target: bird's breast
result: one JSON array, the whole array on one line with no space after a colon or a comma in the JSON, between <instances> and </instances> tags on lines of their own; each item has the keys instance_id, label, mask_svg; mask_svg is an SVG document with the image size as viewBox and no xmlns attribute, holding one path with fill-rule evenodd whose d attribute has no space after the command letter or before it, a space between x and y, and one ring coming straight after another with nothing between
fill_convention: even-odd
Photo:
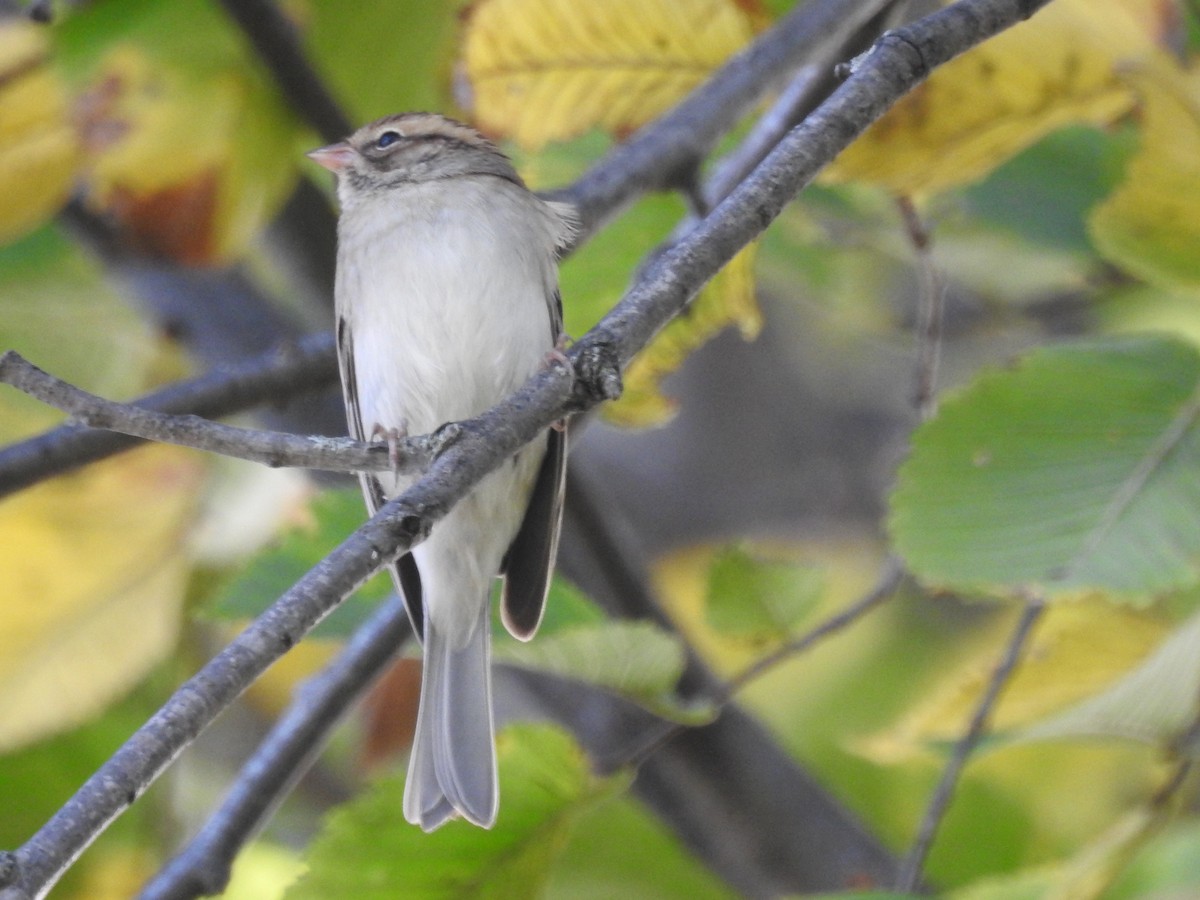
<instances>
[{"instance_id":1,"label":"bird's breast","mask_svg":"<svg viewBox=\"0 0 1200 900\"><path fill-rule=\"evenodd\" d=\"M410 434L425 433L446 422L476 415L515 389L534 372L553 343L547 294L554 289L553 247L516 200L482 191L439 192L437 182L388 203L356 208L353 216L343 216L339 246L337 305L350 324L363 427L407 427Z\"/></svg>"}]
</instances>

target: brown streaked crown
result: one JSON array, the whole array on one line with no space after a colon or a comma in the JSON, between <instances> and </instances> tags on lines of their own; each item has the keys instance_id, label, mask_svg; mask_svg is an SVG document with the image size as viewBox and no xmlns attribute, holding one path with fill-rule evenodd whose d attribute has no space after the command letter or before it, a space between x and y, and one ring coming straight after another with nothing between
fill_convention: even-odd
<instances>
[{"instance_id":1,"label":"brown streaked crown","mask_svg":"<svg viewBox=\"0 0 1200 900\"><path fill-rule=\"evenodd\" d=\"M346 178L350 187L361 190L475 175L495 176L523 185L510 161L493 143L473 128L455 120L433 113L415 112L388 116L363 126L344 142L355 152L350 161L339 173Z\"/></svg>"}]
</instances>

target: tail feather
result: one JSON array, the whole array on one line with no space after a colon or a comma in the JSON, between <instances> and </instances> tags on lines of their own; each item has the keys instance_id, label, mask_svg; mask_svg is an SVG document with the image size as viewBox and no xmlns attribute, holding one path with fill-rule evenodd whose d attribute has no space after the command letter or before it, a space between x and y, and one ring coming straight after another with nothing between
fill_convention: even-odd
<instances>
[{"instance_id":1,"label":"tail feather","mask_svg":"<svg viewBox=\"0 0 1200 900\"><path fill-rule=\"evenodd\" d=\"M424 662L419 712L403 802L405 819L429 832L458 815L484 828L493 826L498 808L498 794L490 677L490 633L486 601L470 639L460 649L434 628L428 616L425 620Z\"/></svg>"}]
</instances>

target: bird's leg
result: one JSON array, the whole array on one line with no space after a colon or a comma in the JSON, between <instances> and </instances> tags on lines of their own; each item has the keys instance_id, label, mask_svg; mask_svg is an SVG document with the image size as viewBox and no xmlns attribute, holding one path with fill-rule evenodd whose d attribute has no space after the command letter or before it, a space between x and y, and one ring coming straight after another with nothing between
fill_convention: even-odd
<instances>
[{"instance_id":1,"label":"bird's leg","mask_svg":"<svg viewBox=\"0 0 1200 900\"><path fill-rule=\"evenodd\" d=\"M558 335L555 346L547 352L543 362L543 368L548 369L552 364L557 363L564 367L568 374L574 379L576 375L575 367L564 351L574 340L564 332ZM559 432L566 431L566 419L560 419L550 426Z\"/></svg>"},{"instance_id":2,"label":"bird's leg","mask_svg":"<svg viewBox=\"0 0 1200 900\"><path fill-rule=\"evenodd\" d=\"M370 435L371 441L383 440L387 441L389 463L394 471L398 471L400 467L400 442L408 437L407 421L402 421L398 427L386 427L379 423L373 425Z\"/></svg>"}]
</instances>

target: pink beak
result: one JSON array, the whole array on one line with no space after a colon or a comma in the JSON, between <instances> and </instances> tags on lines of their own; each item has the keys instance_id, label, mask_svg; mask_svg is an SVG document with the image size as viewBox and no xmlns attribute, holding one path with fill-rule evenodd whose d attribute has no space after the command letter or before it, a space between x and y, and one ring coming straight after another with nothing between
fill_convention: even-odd
<instances>
[{"instance_id":1,"label":"pink beak","mask_svg":"<svg viewBox=\"0 0 1200 900\"><path fill-rule=\"evenodd\" d=\"M306 155L317 163L331 172L338 173L347 167L355 156L356 151L347 142L343 141L311 151Z\"/></svg>"}]
</instances>

